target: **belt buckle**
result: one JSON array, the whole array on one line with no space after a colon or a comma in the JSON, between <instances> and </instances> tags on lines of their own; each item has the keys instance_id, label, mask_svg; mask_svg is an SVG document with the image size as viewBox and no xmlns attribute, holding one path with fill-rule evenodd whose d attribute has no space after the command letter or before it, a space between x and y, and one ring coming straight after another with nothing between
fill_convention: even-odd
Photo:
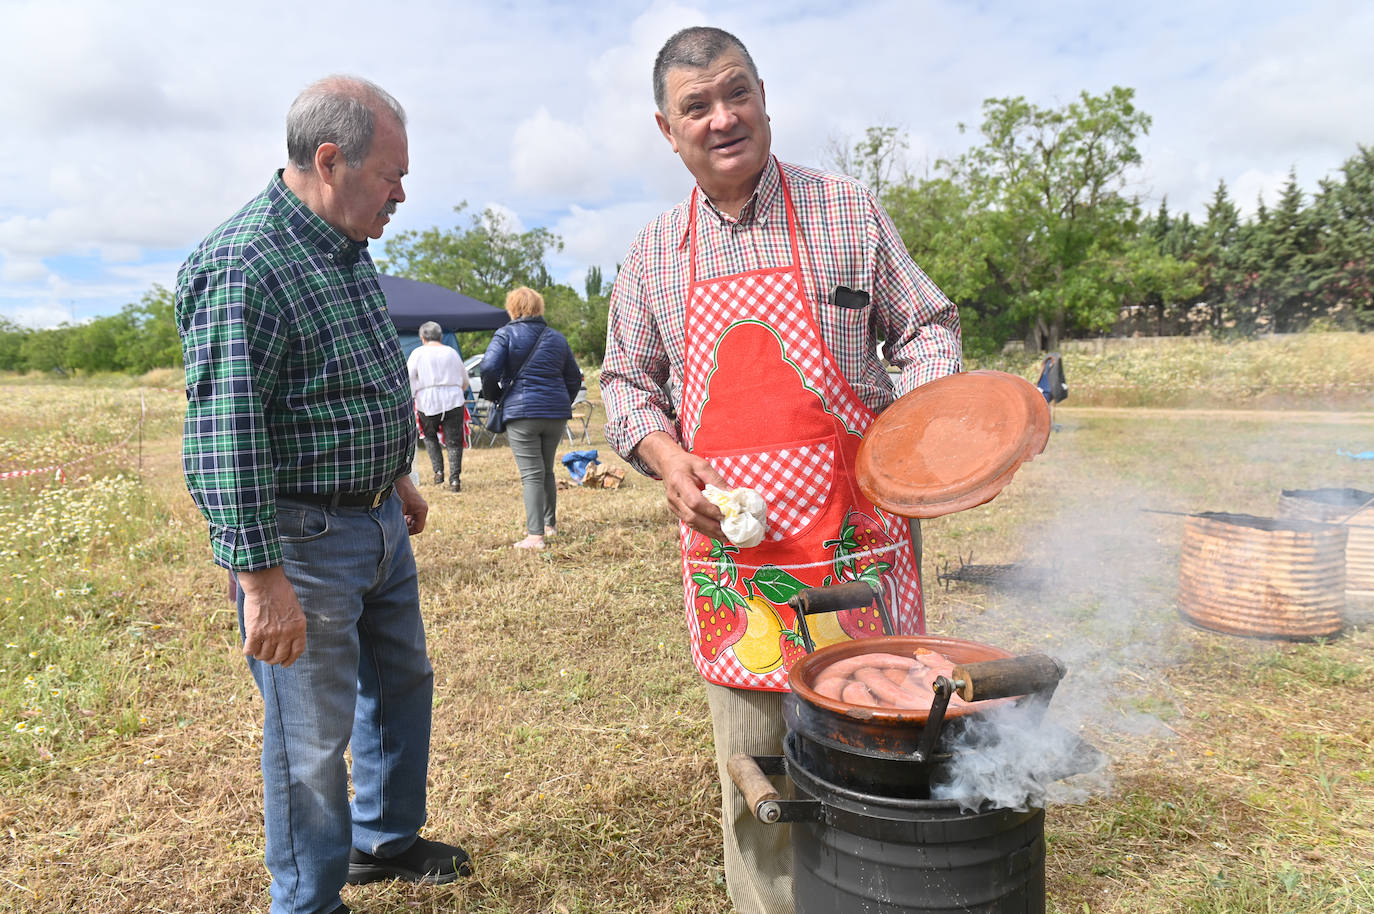
<instances>
[{"instance_id":1,"label":"belt buckle","mask_svg":"<svg viewBox=\"0 0 1374 914\"><path fill-rule=\"evenodd\" d=\"M382 504L387 494L389 494L387 489L383 489L378 491L374 496L371 506L371 509L376 509Z\"/></svg>"}]
</instances>

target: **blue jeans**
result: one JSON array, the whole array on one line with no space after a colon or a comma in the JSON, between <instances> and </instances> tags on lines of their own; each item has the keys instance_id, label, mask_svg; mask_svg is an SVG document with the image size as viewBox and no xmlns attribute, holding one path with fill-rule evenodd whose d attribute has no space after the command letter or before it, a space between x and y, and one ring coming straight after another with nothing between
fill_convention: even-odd
<instances>
[{"instance_id":1,"label":"blue jeans","mask_svg":"<svg viewBox=\"0 0 1374 914\"><path fill-rule=\"evenodd\" d=\"M416 568L399 497L394 494L378 509L327 507L284 499L277 503L285 572L308 618L305 653L289 669L247 660L265 703L262 762L266 835L266 863L272 876L272 914L328 914L339 906L351 846L384 858L406 851L425 821L433 681L420 614ZM354 798L350 809L345 750L352 743ZM238 597L241 632L243 623L243 595Z\"/></svg>"},{"instance_id":2,"label":"blue jeans","mask_svg":"<svg viewBox=\"0 0 1374 914\"><path fill-rule=\"evenodd\" d=\"M517 467L522 479L522 493L526 516L528 534L543 536L546 527L556 527L557 488L554 473L556 449L565 432L567 419L513 419L508 422L506 432Z\"/></svg>"}]
</instances>

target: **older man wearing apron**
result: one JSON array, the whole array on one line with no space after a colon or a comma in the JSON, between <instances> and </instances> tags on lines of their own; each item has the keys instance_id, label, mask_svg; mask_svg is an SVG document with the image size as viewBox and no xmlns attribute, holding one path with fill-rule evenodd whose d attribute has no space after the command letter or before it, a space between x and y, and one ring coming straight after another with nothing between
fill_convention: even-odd
<instances>
[{"instance_id":1,"label":"older man wearing apron","mask_svg":"<svg viewBox=\"0 0 1374 914\"><path fill-rule=\"evenodd\" d=\"M669 505L680 520L686 614L694 663L707 682L722 789L725 869L730 897L741 914L783 914L792 910L790 837L787 829L754 821L725 774L725 762L733 753L780 754L785 728L780 711L789 666L803 651L786 597L800 588L863 579L882 589L902 633L923 633L918 529L875 508L857 488L854 464L862 433L897 393L876 352L880 332L904 390L960 370L961 349L956 308L911 261L890 220L867 189L852 180L779 163L773 156L763 85L745 47L734 36L716 29L695 27L675 34L659 53L653 73L658 126L698 183L686 200L645 227L632 245L613 287L601 387L607 409L607 440L642 472L662 479ZM747 549L731 544L721 530L722 513L701 492L706 485L757 489L768 505L764 541ZM830 616L822 641L878 634L871 608Z\"/></svg>"}]
</instances>

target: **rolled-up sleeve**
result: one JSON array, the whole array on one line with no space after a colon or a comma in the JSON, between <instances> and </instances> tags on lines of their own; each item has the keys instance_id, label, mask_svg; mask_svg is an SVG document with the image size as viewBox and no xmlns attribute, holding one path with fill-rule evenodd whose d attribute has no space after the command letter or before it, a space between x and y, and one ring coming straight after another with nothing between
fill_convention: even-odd
<instances>
[{"instance_id":1,"label":"rolled-up sleeve","mask_svg":"<svg viewBox=\"0 0 1374 914\"><path fill-rule=\"evenodd\" d=\"M643 264L638 242L628 255L615 280L609 304L607 343L600 383L606 414L605 436L613 449L644 475L654 475L647 466L633 457L634 448L649 434L660 430L680 441L668 384L671 366L662 336L656 324L642 273Z\"/></svg>"},{"instance_id":2,"label":"rolled-up sleeve","mask_svg":"<svg viewBox=\"0 0 1374 914\"><path fill-rule=\"evenodd\" d=\"M183 347L187 403L183 447L183 468L190 494L208 522L215 563L237 571L253 571L282 563L276 520L275 481L270 443L261 403L270 396L286 341L280 317L239 267L184 272L178 283L176 308Z\"/></svg>"}]
</instances>

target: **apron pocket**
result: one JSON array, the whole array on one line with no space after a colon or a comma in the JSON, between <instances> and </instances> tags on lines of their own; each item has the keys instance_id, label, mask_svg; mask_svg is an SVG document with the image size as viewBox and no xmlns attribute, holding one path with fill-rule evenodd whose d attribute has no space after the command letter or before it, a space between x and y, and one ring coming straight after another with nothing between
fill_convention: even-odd
<instances>
[{"instance_id":1,"label":"apron pocket","mask_svg":"<svg viewBox=\"0 0 1374 914\"><path fill-rule=\"evenodd\" d=\"M833 493L835 465L833 444L827 442L787 446L781 449L714 456L708 459L733 488L748 487L758 490L767 504L767 519L764 543L778 543L804 533L818 520Z\"/></svg>"}]
</instances>

